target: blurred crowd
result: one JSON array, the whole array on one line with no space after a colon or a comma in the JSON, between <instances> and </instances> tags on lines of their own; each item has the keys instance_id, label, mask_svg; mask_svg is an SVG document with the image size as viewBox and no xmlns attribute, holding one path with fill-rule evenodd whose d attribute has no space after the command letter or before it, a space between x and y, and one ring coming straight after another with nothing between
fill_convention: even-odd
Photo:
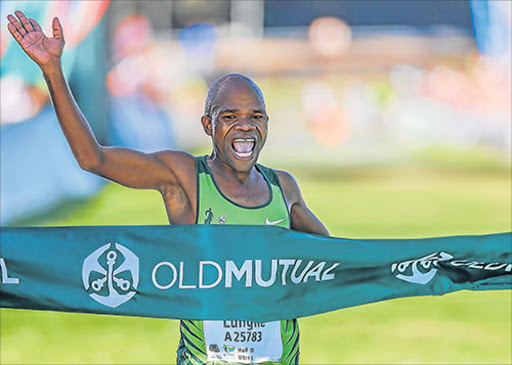
<instances>
[{"instance_id":1,"label":"blurred crowd","mask_svg":"<svg viewBox=\"0 0 512 365\"><path fill-rule=\"evenodd\" d=\"M395 59L396 47L390 37L378 41L379 33L375 31L373 45L368 47L367 61L354 65L350 63L364 42L344 20L332 16L320 17L311 22L305 36L278 40L273 37L244 37L227 31L226 24L203 16L194 18L172 32L154 31L151 18L136 9L115 18L107 47L107 73L104 82L108 91L108 118L109 142L144 150L153 150L172 147L196 149L208 142L202 136L199 120L208 83L224 72L243 72L258 80L278 79L289 83L291 90L298 82L301 91L294 101L299 108L275 105L277 115L287 115L314 138L309 141L328 148L336 148L365 135L371 140L389 138L389 143L415 144L436 143L471 145L477 143L489 144L503 150L510 151L510 138L504 137L511 124L510 111L511 90L510 49L491 54L483 53L474 45L457 54L449 49L443 52L453 58L447 61L436 55L419 55L434 60L427 62L410 61L407 57ZM2 125L23 121L35 116L49 100L40 75L23 69L27 63L12 46L12 42L3 26L2 31L1 117ZM66 68L71 75L74 61L73 51L105 15L109 1L49 1L44 6L26 2L2 2L2 17L19 5L40 21L47 31L53 14L61 17L66 34L67 45ZM510 6L504 2L501 21L510 29ZM406 38L420 50L422 40L411 41L410 36L401 34L394 39ZM302 70L292 67L290 56L296 65L302 65ZM279 119L272 122L286 125L287 121ZM452 49L456 49L459 38L455 38Z\"/></svg>"}]
</instances>

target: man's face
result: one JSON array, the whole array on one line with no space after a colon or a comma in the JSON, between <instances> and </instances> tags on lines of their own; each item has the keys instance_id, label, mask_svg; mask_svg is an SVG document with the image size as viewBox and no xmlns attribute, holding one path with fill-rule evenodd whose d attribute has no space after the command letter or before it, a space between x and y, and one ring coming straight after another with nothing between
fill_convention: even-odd
<instances>
[{"instance_id":1,"label":"man's face","mask_svg":"<svg viewBox=\"0 0 512 365\"><path fill-rule=\"evenodd\" d=\"M226 82L219 90L215 99L211 117L203 117L202 120L206 133L212 137L214 151L219 159L226 165L239 172L247 172L255 165L261 150L266 140L268 123L268 117L266 113L264 104L258 94L246 80L235 78Z\"/></svg>"}]
</instances>

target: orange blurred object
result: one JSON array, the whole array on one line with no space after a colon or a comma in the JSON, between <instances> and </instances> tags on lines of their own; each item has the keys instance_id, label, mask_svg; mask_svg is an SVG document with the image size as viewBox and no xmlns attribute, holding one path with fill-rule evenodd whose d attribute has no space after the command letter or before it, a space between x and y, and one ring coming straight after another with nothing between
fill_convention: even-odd
<instances>
[{"instance_id":1,"label":"orange blurred object","mask_svg":"<svg viewBox=\"0 0 512 365\"><path fill-rule=\"evenodd\" d=\"M350 47L351 43L352 33L350 28L347 23L337 18L331 17L322 17L314 20L311 24L308 31L309 41L314 50L322 57L329 60L338 58Z\"/></svg>"},{"instance_id":2,"label":"orange blurred object","mask_svg":"<svg viewBox=\"0 0 512 365\"><path fill-rule=\"evenodd\" d=\"M302 109L308 128L313 131L316 140L326 147L334 148L342 145L348 137L349 133L349 115L343 111L334 91L329 85L323 82L313 82L305 86L302 92Z\"/></svg>"},{"instance_id":3,"label":"orange blurred object","mask_svg":"<svg viewBox=\"0 0 512 365\"><path fill-rule=\"evenodd\" d=\"M139 51L146 46L147 42L152 38L152 32L151 25L148 19L145 15L138 13L132 13L125 17L116 25L113 36L113 40L114 52L117 58L122 58Z\"/></svg>"}]
</instances>

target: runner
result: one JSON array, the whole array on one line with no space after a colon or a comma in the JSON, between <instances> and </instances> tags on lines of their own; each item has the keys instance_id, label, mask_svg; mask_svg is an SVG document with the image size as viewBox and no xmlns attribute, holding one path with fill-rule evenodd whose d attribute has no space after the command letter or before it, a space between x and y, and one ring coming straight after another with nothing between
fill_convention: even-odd
<instances>
[{"instance_id":1,"label":"runner","mask_svg":"<svg viewBox=\"0 0 512 365\"><path fill-rule=\"evenodd\" d=\"M276 171L257 164L258 156L266 141L268 122L263 95L258 86L245 76L233 74L224 76L213 83L208 93L201 122L207 135L212 138L212 152L209 156L195 157L186 152L167 150L148 154L126 148L101 146L97 141L71 93L61 67L61 58L65 43L63 29L57 17L52 20L53 38L46 38L36 20L27 18L20 10L8 16L8 29L26 53L42 70L58 120L76 159L83 169L128 187L140 189L157 189L162 195L170 224L248 224L275 225L303 232L328 235L328 231L307 207L293 176L283 171ZM178 363L202 364L216 361L251 363L299 363L299 336L297 320L263 323L244 321L200 321L182 320L181 325L181 338L178 350Z\"/></svg>"}]
</instances>

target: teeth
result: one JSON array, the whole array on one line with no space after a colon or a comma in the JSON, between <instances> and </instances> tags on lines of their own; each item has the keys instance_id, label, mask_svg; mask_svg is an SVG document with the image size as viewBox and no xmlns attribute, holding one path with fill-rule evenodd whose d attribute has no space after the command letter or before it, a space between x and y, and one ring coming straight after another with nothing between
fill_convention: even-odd
<instances>
[{"instance_id":1,"label":"teeth","mask_svg":"<svg viewBox=\"0 0 512 365\"><path fill-rule=\"evenodd\" d=\"M255 144L255 138L237 138L233 140L232 145L233 150L235 154L239 158L249 158L252 156Z\"/></svg>"}]
</instances>

